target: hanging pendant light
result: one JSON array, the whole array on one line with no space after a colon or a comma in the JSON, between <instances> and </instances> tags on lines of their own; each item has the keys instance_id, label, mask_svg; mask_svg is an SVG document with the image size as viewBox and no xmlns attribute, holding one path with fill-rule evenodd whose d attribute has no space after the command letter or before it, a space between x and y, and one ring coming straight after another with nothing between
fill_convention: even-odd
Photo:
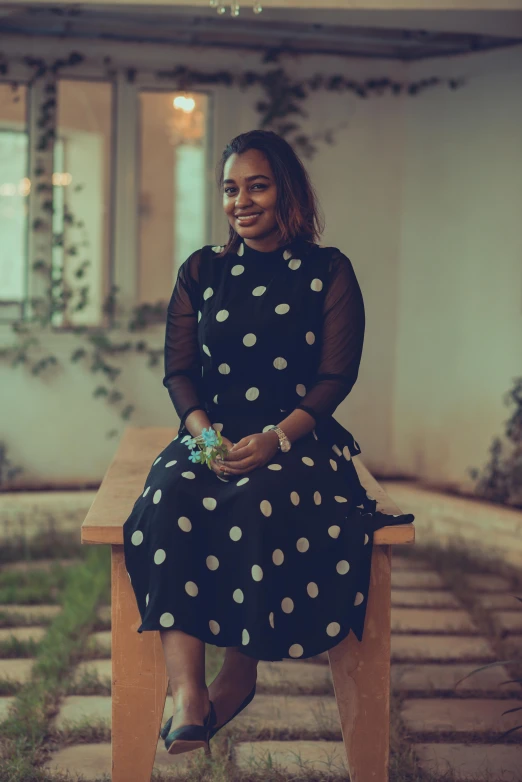
<instances>
[{"instance_id":1,"label":"hanging pendant light","mask_svg":"<svg viewBox=\"0 0 522 782\"><path fill-rule=\"evenodd\" d=\"M215 8L218 14L222 15L226 13L227 7L221 0L210 0L210 7ZM239 0L231 0L230 5L230 11L231 15L237 17L240 13L240 4ZM255 14L260 14L263 10L261 3L256 0L251 8Z\"/></svg>"}]
</instances>

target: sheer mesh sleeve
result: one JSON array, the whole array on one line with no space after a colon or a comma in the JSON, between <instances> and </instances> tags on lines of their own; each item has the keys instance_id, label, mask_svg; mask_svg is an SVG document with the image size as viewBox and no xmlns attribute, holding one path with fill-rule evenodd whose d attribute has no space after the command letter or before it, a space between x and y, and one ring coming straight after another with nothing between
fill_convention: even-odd
<instances>
[{"instance_id":1,"label":"sheer mesh sleeve","mask_svg":"<svg viewBox=\"0 0 522 782\"><path fill-rule=\"evenodd\" d=\"M303 409L315 418L317 422L332 414L341 402L349 394L357 379L362 353L365 328L365 312L362 294L351 261L336 248L327 248L331 255L329 261L329 282L323 309L324 316L320 360L315 381L296 408Z\"/></svg>"},{"instance_id":2,"label":"sheer mesh sleeve","mask_svg":"<svg viewBox=\"0 0 522 782\"><path fill-rule=\"evenodd\" d=\"M201 391L201 375L202 367L200 359L197 337L199 290L199 272L202 250L197 250L180 267L173 292L168 306L165 337L164 360L165 373L163 383L167 390L180 420L179 431L183 428L187 416L195 409L204 409L203 398Z\"/></svg>"}]
</instances>

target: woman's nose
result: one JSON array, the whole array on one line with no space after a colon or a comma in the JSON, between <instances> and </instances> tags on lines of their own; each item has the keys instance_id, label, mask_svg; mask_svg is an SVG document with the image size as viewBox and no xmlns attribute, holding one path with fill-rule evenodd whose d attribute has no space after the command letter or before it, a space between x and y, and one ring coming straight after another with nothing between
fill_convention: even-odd
<instances>
[{"instance_id":1,"label":"woman's nose","mask_svg":"<svg viewBox=\"0 0 522 782\"><path fill-rule=\"evenodd\" d=\"M250 205L252 202L247 190L240 188L237 194L235 205L236 205L236 208L239 208Z\"/></svg>"}]
</instances>

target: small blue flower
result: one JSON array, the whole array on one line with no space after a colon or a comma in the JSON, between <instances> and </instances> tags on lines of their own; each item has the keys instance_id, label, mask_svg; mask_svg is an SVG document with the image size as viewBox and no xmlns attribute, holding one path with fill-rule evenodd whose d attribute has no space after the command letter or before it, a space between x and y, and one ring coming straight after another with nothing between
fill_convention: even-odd
<instances>
[{"instance_id":1,"label":"small blue flower","mask_svg":"<svg viewBox=\"0 0 522 782\"><path fill-rule=\"evenodd\" d=\"M191 452L188 459L194 463L199 463L200 461L200 455L199 448L197 453L193 451Z\"/></svg>"},{"instance_id":2,"label":"small blue flower","mask_svg":"<svg viewBox=\"0 0 522 782\"><path fill-rule=\"evenodd\" d=\"M216 431L211 427L207 429L203 429L201 434L202 434L203 439L205 446L212 446L218 443Z\"/></svg>"}]
</instances>

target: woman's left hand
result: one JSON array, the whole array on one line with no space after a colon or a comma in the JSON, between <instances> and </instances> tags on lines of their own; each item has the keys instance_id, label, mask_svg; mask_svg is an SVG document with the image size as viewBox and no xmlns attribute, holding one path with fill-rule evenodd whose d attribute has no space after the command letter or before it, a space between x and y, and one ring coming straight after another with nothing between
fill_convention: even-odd
<instances>
[{"instance_id":1,"label":"woman's left hand","mask_svg":"<svg viewBox=\"0 0 522 782\"><path fill-rule=\"evenodd\" d=\"M227 475L236 475L246 473L264 465L274 456L278 449L279 440L275 431L271 430L261 433L257 433L243 437L231 448L222 463L225 468L223 474Z\"/></svg>"}]
</instances>

